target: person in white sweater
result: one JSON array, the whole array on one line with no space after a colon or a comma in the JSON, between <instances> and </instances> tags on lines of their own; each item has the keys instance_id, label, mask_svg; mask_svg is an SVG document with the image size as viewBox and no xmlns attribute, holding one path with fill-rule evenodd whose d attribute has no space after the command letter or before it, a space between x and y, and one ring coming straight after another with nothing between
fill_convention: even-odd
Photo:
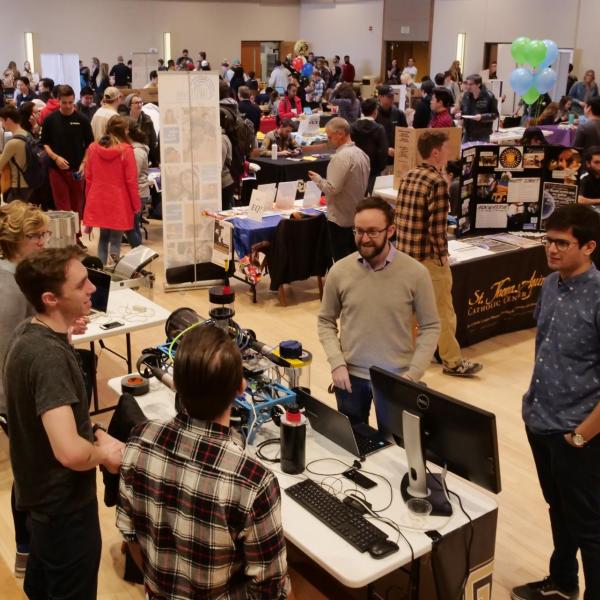
<instances>
[{"instance_id":1,"label":"person in white sweater","mask_svg":"<svg viewBox=\"0 0 600 600\"><path fill-rule=\"evenodd\" d=\"M132 144L138 177L138 189L141 201L141 210L135 217L134 228L126 232L127 239L132 248L139 246L142 242L141 224L143 209L150 201L150 185L148 177L149 173L149 150L148 141L146 135L139 126L138 122L130 117L128 134Z\"/></svg>"},{"instance_id":2,"label":"person in white sweater","mask_svg":"<svg viewBox=\"0 0 600 600\"><path fill-rule=\"evenodd\" d=\"M369 375L370 366L379 366L416 382L422 377L434 354L440 331L440 326L431 279L426 268L414 259L396 249L390 241L395 232L393 221L393 210L387 202L379 198L369 197L359 202L356 208L353 230L358 251L336 262L327 276L318 322L318 334L330 365L338 409L349 417L352 424L368 423L372 396ZM413 318L417 319L418 330L416 340L413 341Z\"/></svg>"}]
</instances>

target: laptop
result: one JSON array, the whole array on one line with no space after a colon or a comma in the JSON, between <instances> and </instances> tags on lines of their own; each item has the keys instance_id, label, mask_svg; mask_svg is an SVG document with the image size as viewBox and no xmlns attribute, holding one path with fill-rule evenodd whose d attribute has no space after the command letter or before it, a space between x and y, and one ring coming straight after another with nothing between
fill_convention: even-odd
<instances>
[{"instance_id":1,"label":"laptop","mask_svg":"<svg viewBox=\"0 0 600 600\"><path fill-rule=\"evenodd\" d=\"M92 307L90 313L90 317L94 318L100 316L105 315L107 312L111 282L111 276L107 273L95 269L87 268L88 274L88 278L92 284L96 287L96 291L91 296Z\"/></svg>"},{"instance_id":2,"label":"laptop","mask_svg":"<svg viewBox=\"0 0 600 600\"><path fill-rule=\"evenodd\" d=\"M305 408L305 413L313 429L322 435L352 454L362 459L367 456L392 445L379 431L366 424L360 424L352 426L348 417L318 400L302 390L295 388L298 403Z\"/></svg>"}]
</instances>

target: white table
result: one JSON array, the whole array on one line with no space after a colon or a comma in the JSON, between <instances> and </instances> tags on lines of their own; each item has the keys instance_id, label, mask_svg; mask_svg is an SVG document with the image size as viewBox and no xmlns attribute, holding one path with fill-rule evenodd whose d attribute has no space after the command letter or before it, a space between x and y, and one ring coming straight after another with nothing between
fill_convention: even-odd
<instances>
[{"instance_id":1,"label":"white table","mask_svg":"<svg viewBox=\"0 0 600 600\"><path fill-rule=\"evenodd\" d=\"M362 588L411 563L410 549L403 539L398 540L400 550L383 559L377 560L358 552L286 494L282 492L282 520L286 538L338 582L349 588ZM411 545L416 559L432 552L432 540L421 530L414 529L399 491L402 477L407 471L405 452L399 447L391 446L368 457L363 464L364 470L383 475L391 484L393 493L391 506L381 514L398 524ZM495 500L461 478L448 474L447 487L461 497L464 508L474 521L498 510ZM175 416L174 393L152 377L149 394L135 397L147 418L166 420ZM306 463L317 459L332 458L342 460L349 468L356 458L309 427L307 431ZM424 530L438 530L444 537L469 523L455 497L450 496L454 514L450 517L428 517ZM379 477L368 476L379 484L371 490L362 490L375 509L387 505L389 501L389 487ZM281 472L278 464L267 464L277 477L281 488L285 489L307 476L320 483L325 477L311 474L306 471L300 476L292 476ZM315 464L311 469L320 473L340 473L346 468L334 459ZM279 431L273 424L262 427L256 438L256 444L271 437L278 437ZM343 485L343 490L354 490L357 486L340 476L336 476L336 485ZM108 384L117 394L121 393L121 376L109 380ZM385 530L391 540L396 541L398 534L389 526L376 522L377 526ZM267 447L262 451L268 456L276 456L277 447ZM491 560L487 561L491 579Z\"/></svg>"},{"instance_id":2,"label":"white table","mask_svg":"<svg viewBox=\"0 0 600 600\"><path fill-rule=\"evenodd\" d=\"M130 289L111 290L106 314L94 316L88 325L87 330L84 334L73 336L73 345L89 343L91 352L95 355L95 342L98 341L102 347L122 358L126 361L128 371L132 371L131 340L129 335L133 332L149 328L164 323L170 315L169 311L138 293ZM123 357L115 352L104 346L103 340L107 338L122 335L126 336L127 357ZM111 410L115 407L108 407L100 410L98 404L96 373L94 368L93 386L94 414ZM123 325L107 330L100 329L102 324L119 320Z\"/></svg>"}]
</instances>

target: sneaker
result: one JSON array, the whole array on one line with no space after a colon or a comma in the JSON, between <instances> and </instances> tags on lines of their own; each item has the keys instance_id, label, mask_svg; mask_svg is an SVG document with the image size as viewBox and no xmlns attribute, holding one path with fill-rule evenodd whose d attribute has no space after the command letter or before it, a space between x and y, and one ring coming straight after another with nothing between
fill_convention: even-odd
<instances>
[{"instance_id":1,"label":"sneaker","mask_svg":"<svg viewBox=\"0 0 600 600\"><path fill-rule=\"evenodd\" d=\"M450 375L460 377L472 377L477 373L482 370L483 366L481 363L473 362L463 359L457 366L451 368L446 366L443 367L443 374Z\"/></svg>"},{"instance_id":2,"label":"sneaker","mask_svg":"<svg viewBox=\"0 0 600 600\"><path fill-rule=\"evenodd\" d=\"M78 247L83 250L86 251L87 251L87 246L84 245L80 238L78 238L76 242Z\"/></svg>"},{"instance_id":3,"label":"sneaker","mask_svg":"<svg viewBox=\"0 0 600 600\"><path fill-rule=\"evenodd\" d=\"M579 596L579 589L577 588L571 592L564 591L557 587L552 581L550 577L547 577L540 581L532 582L512 589L511 596L511 600L577 600Z\"/></svg>"},{"instance_id":4,"label":"sneaker","mask_svg":"<svg viewBox=\"0 0 600 600\"><path fill-rule=\"evenodd\" d=\"M14 572L15 578L23 578L25 574L26 570L29 553L21 552L16 552L15 561Z\"/></svg>"}]
</instances>

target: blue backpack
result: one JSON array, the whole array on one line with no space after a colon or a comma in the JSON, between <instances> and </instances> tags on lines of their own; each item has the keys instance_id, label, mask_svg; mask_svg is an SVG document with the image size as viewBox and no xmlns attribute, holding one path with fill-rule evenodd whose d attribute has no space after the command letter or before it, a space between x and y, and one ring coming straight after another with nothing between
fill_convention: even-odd
<instances>
[{"instance_id":1,"label":"blue backpack","mask_svg":"<svg viewBox=\"0 0 600 600\"><path fill-rule=\"evenodd\" d=\"M41 143L32 136L13 135L12 139L17 139L23 141L25 145L26 164L25 169L21 169L13 157L11 160L17 168L19 172L19 176L22 176L30 189L34 190L40 188L47 178L48 162L48 157Z\"/></svg>"}]
</instances>

